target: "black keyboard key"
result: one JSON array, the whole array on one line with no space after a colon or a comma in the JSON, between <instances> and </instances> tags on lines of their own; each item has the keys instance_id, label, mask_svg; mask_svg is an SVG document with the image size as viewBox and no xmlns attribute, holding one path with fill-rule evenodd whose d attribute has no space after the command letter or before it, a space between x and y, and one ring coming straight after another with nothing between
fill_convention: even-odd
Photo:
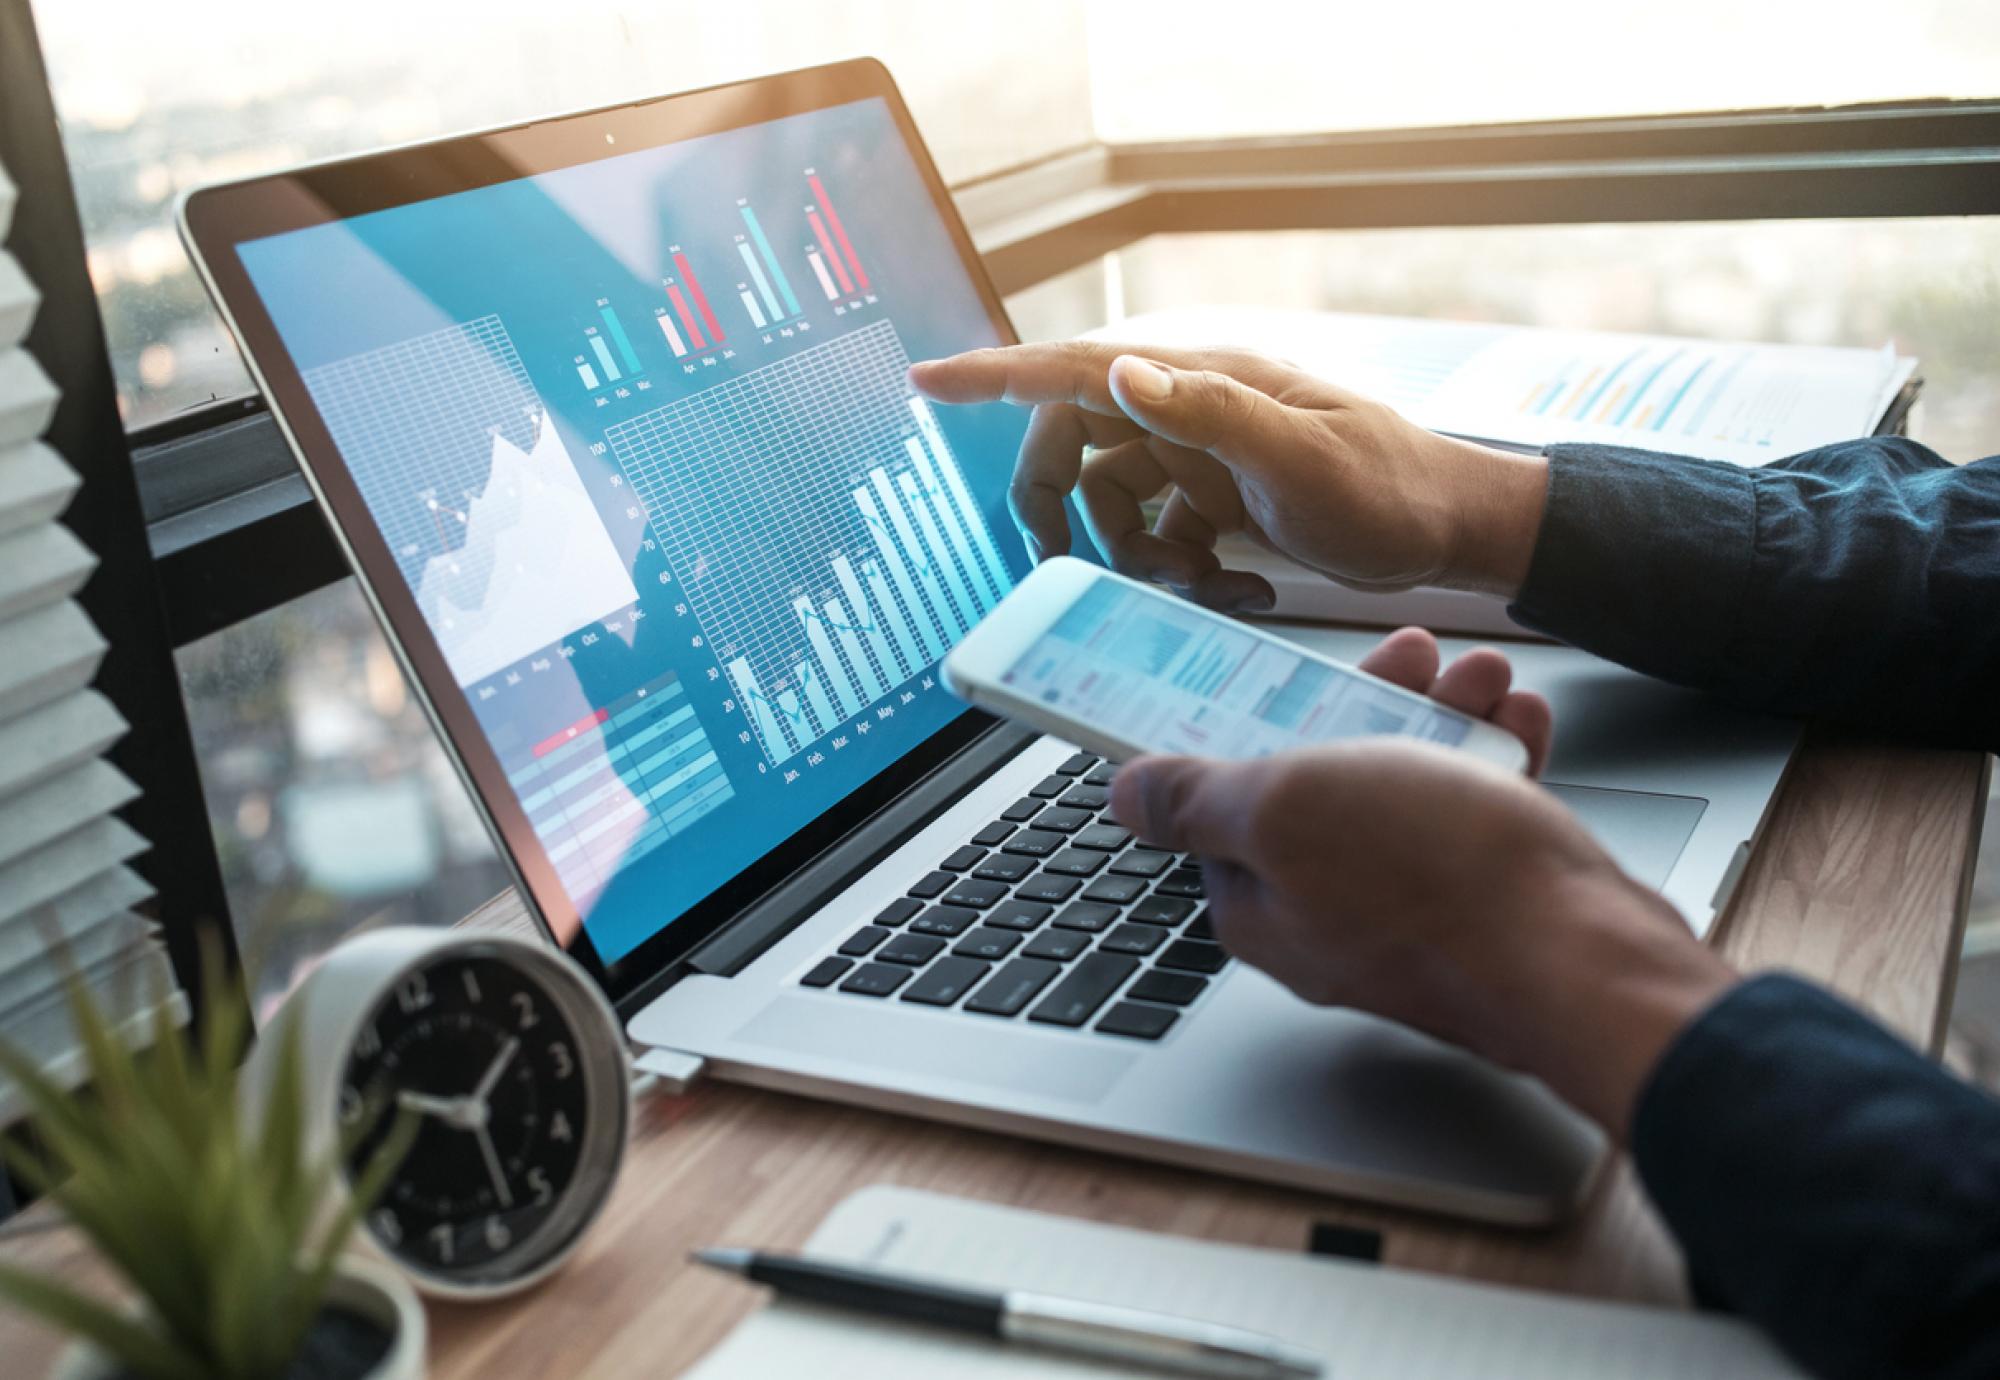
<instances>
[{"instance_id":1,"label":"black keyboard key","mask_svg":"<svg viewBox=\"0 0 2000 1380\"><path fill-rule=\"evenodd\" d=\"M1006 896L1008 888L1005 884L976 880L966 880L958 883L942 898L947 903L969 906L982 909L993 905Z\"/></svg>"},{"instance_id":2,"label":"black keyboard key","mask_svg":"<svg viewBox=\"0 0 2000 1380\"><path fill-rule=\"evenodd\" d=\"M1102 810L1108 802L1109 797L1108 788L1083 785L1073 787L1061 795L1058 802L1063 807L1093 812Z\"/></svg>"},{"instance_id":3,"label":"black keyboard key","mask_svg":"<svg viewBox=\"0 0 2000 1380\"><path fill-rule=\"evenodd\" d=\"M1078 752L1067 759L1055 769L1058 774L1070 777L1077 777L1090 770L1100 762L1095 755L1085 752Z\"/></svg>"},{"instance_id":4,"label":"black keyboard key","mask_svg":"<svg viewBox=\"0 0 2000 1380\"><path fill-rule=\"evenodd\" d=\"M956 879L951 873L939 871L932 871L921 878L908 889L908 896L926 900L936 897L951 885Z\"/></svg>"},{"instance_id":5,"label":"black keyboard key","mask_svg":"<svg viewBox=\"0 0 2000 1380\"><path fill-rule=\"evenodd\" d=\"M1146 1006L1133 1001L1123 1001L1114 1006L1093 1029L1100 1032L1148 1040L1158 1039L1176 1022L1179 1012L1170 1009Z\"/></svg>"},{"instance_id":6,"label":"black keyboard key","mask_svg":"<svg viewBox=\"0 0 2000 1380\"><path fill-rule=\"evenodd\" d=\"M966 958L946 957L930 967L902 993L900 1000L937 1006L951 1006L991 970L988 964Z\"/></svg>"},{"instance_id":7,"label":"black keyboard key","mask_svg":"<svg viewBox=\"0 0 2000 1380\"><path fill-rule=\"evenodd\" d=\"M1123 955L1105 953L1100 950L1080 958L1028 1017L1033 1022L1079 1027L1139 967L1137 960Z\"/></svg>"},{"instance_id":8,"label":"black keyboard key","mask_svg":"<svg viewBox=\"0 0 2000 1380\"><path fill-rule=\"evenodd\" d=\"M1087 933L1072 930L1049 929L1034 937L1021 952L1023 957L1067 962L1085 951L1092 942Z\"/></svg>"},{"instance_id":9,"label":"black keyboard key","mask_svg":"<svg viewBox=\"0 0 2000 1380\"><path fill-rule=\"evenodd\" d=\"M920 913L924 908L921 902L904 896L892 902L877 915L872 923L877 926L892 927L899 926L912 917Z\"/></svg>"},{"instance_id":10,"label":"black keyboard key","mask_svg":"<svg viewBox=\"0 0 2000 1380\"><path fill-rule=\"evenodd\" d=\"M828 986L853 966L852 960L842 957L830 956L823 959L801 978L801 984L806 987L823 988Z\"/></svg>"},{"instance_id":11,"label":"black keyboard key","mask_svg":"<svg viewBox=\"0 0 2000 1380\"><path fill-rule=\"evenodd\" d=\"M985 960L1003 959L1021 943L1021 935L1016 932L982 926L968 933L952 950L953 956Z\"/></svg>"},{"instance_id":12,"label":"black keyboard key","mask_svg":"<svg viewBox=\"0 0 2000 1380\"><path fill-rule=\"evenodd\" d=\"M1163 943L1167 937L1165 931L1151 926L1139 924L1122 924L1105 935L1099 944L1099 951L1147 956ZM885 958L889 956L886 948L881 956Z\"/></svg>"},{"instance_id":13,"label":"black keyboard key","mask_svg":"<svg viewBox=\"0 0 2000 1380\"><path fill-rule=\"evenodd\" d=\"M1033 858L1002 853L992 855L972 872L977 879L1010 883L1019 881L1034 871L1037 864Z\"/></svg>"},{"instance_id":14,"label":"black keyboard key","mask_svg":"<svg viewBox=\"0 0 2000 1380\"><path fill-rule=\"evenodd\" d=\"M1198 940L1176 939L1162 953L1156 961L1160 968L1208 974L1218 972L1227 962L1227 954L1219 945Z\"/></svg>"},{"instance_id":15,"label":"black keyboard key","mask_svg":"<svg viewBox=\"0 0 2000 1380\"><path fill-rule=\"evenodd\" d=\"M984 847L993 847L1002 844L1016 831L1017 826L1004 820L996 820L981 830L973 836L971 842Z\"/></svg>"},{"instance_id":16,"label":"black keyboard key","mask_svg":"<svg viewBox=\"0 0 2000 1380\"><path fill-rule=\"evenodd\" d=\"M1200 898L1205 894L1199 872L1184 866L1171 872L1156 885L1155 892L1160 895L1189 898Z\"/></svg>"},{"instance_id":17,"label":"black keyboard key","mask_svg":"<svg viewBox=\"0 0 2000 1380\"><path fill-rule=\"evenodd\" d=\"M1023 932L1037 929L1053 911L1052 905L1022 901L1017 899L1005 902L988 913L985 918L985 923L1000 928Z\"/></svg>"},{"instance_id":18,"label":"black keyboard key","mask_svg":"<svg viewBox=\"0 0 2000 1380\"><path fill-rule=\"evenodd\" d=\"M971 869L987 856L986 849L966 845L956 849L938 864L940 868L947 871L961 873Z\"/></svg>"},{"instance_id":19,"label":"black keyboard key","mask_svg":"<svg viewBox=\"0 0 2000 1380\"><path fill-rule=\"evenodd\" d=\"M1049 856L1063 846L1065 841L1064 836L1060 833L1030 827L1011 838L1003 846L1003 852L1037 858Z\"/></svg>"},{"instance_id":20,"label":"black keyboard key","mask_svg":"<svg viewBox=\"0 0 2000 1380\"><path fill-rule=\"evenodd\" d=\"M862 928L849 937L839 948L837 952L842 956L856 957L867 954L889 937L891 931L885 928L871 925Z\"/></svg>"},{"instance_id":21,"label":"black keyboard key","mask_svg":"<svg viewBox=\"0 0 2000 1380\"><path fill-rule=\"evenodd\" d=\"M1006 963L985 982L966 1003L965 1010L986 1014L1014 1016L1062 970L1057 965L1044 960L1017 958Z\"/></svg>"},{"instance_id":22,"label":"black keyboard key","mask_svg":"<svg viewBox=\"0 0 2000 1380\"><path fill-rule=\"evenodd\" d=\"M1070 847L1055 855L1043 864L1045 872L1081 877L1091 877L1105 865L1106 858L1101 854Z\"/></svg>"},{"instance_id":23,"label":"black keyboard key","mask_svg":"<svg viewBox=\"0 0 2000 1380\"><path fill-rule=\"evenodd\" d=\"M1129 903L1145 891L1144 879L1114 875L1107 875L1094 882L1084 893L1085 900L1116 905Z\"/></svg>"},{"instance_id":24,"label":"black keyboard key","mask_svg":"<svg viewBox=\"0 0 2000 1380\"><path fill-rule=\"evenodd\" d=\"M1067 808L1056 807L1044 811L1035 819L1034 828L1071 833L1091 822L1090 812Z\"/></svg>"},{"instance_id":25,"label":"black keyboard key","mask_svg":"<svg viewBox=\"0 0 2000 1380\"><path fill-rule=\"evenodd\" d=\"M1160 875L1174 864L1173 854L1142 848L1134 848L1114 860L1111 870L1116 873L1151 879Z\"/></svg>"},{"instance_id":26,"label":"black keyboard key","mask_svg":"<svg viewBox=\"0 0 2000 1380\"><path fill-rule=\"evenodd\" d=\"M932 907L909 926L910 931L928 935L957 936L979 920L979 914L975 910L954 906L941 905Z\"/></svg>"},{"instance_id":27,"label":"black keyboard key","mask_svg":"<svg viewBox=\"0 0 2000 1380\"><path fill-rule=\"evenodd\" d=\"M1111 906L1086 902L1079 902L1064 908L1054 919L1054 925L1061 928L1094 933L1107 929L1119 916L1119 912Z\"/></svg>"},{"instance_id":28,"label":"black keyboard key","mask_svg":"<svg viewBox=\"0 0 2000 1380\"><path fill-rule=\"evenodd\" d=\"M1019 824L1027 821L1043 809L1044 801L1025 797L1017 801L1002 814L1003 821Z\"/></svg>"},{"instance_id":29,"label":"black keyboard key","mask_svg":"<svg viewBox=\"0 0 2000 1380\"><path fill-rule=\"evenodd\" d=\"M1058 775L1051 775L1045 777L1031 788L1030 795L1043 800L1052 799L1061 795L1073 785L1068 778Z\"/></svg>"},{"instance_id":30,"label":"black keyboard key","mask_svg":"<svg viewBox=\"0 0 2000 1380\"><path fill-rule=\"evenodd\" d=\"M1185 937L1193 939L1214 939L1212 920L1209 913L1205 908L1183 932Z\"/></svg>"},{"instance_id":31,"label":"black keyboard key","mask_svg":"<svg viewBox=\"0 0 2000 1380\"><path fill-rule=\"evenodd\" d=\"M1142 974L1132 985L1127 994L1131 999L1165 1003L1182 1007L1190 1003L1208 986L1208 979L1194 974L1165 971L1155 969Z\"/></svg>"},{"instance_id":32,"label":"black keyboard key","mask_svg":"<svg viewBox=\"0 0 2000 1380\"><path fill-rule=\"evenodd\" d=\"M1132 837L1130 831L1114 824L1095 824L1077 833L1071 841L1076 847L1109 852L1114 852L1123 847Z\"/></svg>"},{"instance_id":33,"label":"black keyboard key","mask_svg":"<svg viewBox=\"0 0 2000 1380\"><path fill-rule=\"evenodd\" d=\"M1109 787L1117 770L1116 765L1108 762L1101 762L1082 778L1083 784L1100 787Z\"/></svg>"},{"instance_id":34,"label":"black keyboard key","mask_svg":"<svg viewBox=\"0 0 2000 1380\"><path fill-rule=\"evenodd\" d=\"M1019 884L1014 894L1016 899L1039 903L1059 903L1068 899L1078 888L1080 884L1076 879L1044 872L1036 875Z\"/></svg>"},{"instance_id":35,"label":"black keyboard key","mask_svg":"<svg viewBox=\"0 0 2000 1380\"><path fill-rule=\"evenodd\" d=\"M860 965L841 985L839 990L877 997L885 997L901 986L911 975L911 969L899 965L871 962Z\"/></svg>"},{"instance_id":36,"label":"black keyboard key","mask_svg":"<svg viewBox=\"0 0 2000 1380\"><path fill-rule=\"evenodd\" d=\"M914 967L926 963L943 948L944 939L923 934L906 932L896 936L873 955L878 961L896 963Z\"/></svg>"},{"instance_id":37,"label":"black keyboard key","mask_svg":"<svg viewBox=\"0 0 2000 1380\"><path fill-rule=\"evenodd\" d=\"M1194 903L1185 899L1160 896L1156 894L1138 903L1129 913L1128 918L1146 924L1172 927L1178 925L1189 917L1194 911Z\"/></svg>"}]
</instances>

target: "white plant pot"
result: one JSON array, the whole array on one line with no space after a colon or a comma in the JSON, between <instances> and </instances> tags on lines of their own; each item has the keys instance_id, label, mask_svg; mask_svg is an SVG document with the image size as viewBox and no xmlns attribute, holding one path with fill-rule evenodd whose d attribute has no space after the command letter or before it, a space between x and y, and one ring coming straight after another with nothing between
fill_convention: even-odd
<instances>
[{"instance_id":1,"label":"white plant pot","mask_svg":"<svg viewBox=\"0 0 2000 1380\"><path fill-rule=\"evenodd\" d=\"M344 1307L392 1332L391 1348L376 1367L355 1380L422 1380L426 1373L427 1321L422 1302L404 1276L387 1266L356 1255L344 1259L328 1288L326 1303ZM106 1380L117 1373L115 1367L87 1342L79 1341L64 1350L51 1371L48 1380Z\"/></svg>"}]
</instances>

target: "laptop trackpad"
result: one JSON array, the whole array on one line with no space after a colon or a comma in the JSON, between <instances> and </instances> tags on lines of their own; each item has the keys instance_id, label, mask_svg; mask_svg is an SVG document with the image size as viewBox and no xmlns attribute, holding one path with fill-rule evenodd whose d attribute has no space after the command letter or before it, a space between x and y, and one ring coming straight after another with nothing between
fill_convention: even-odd
<instances>
[{"instance_id":1,"label":"laptop trackpad","mask_svg":"<svg viewBox=\"0 0 2000 1380\"><path fill-rule=\"evenodd\" d=\"M1085 1103L1098 1102L1137 1058L1137 1051L1065 1032L1053 1033L1018 1029L985 1017L954 1014L945 1019L929 1019L933 1014L848 1002L837 1008L814 996L790 994L776 997L732 1035L734 1040L809 1056L807 1062L828 1061L851 1072L854 1067L892 1069L960 1084L977 1084Z\"/></svg>"},{"instance_id":2,"label":"laptop trackpad","mask_svg":"<svg viewBox=\"0 0 2000 1380\"><path fill-rule=\"evenodd\" d=\"M1704 798L1548 783L1545 788L1577 815L1597 840L1631 877L1654 890L1662 888L1709 803Z\"/></svg>"}]
</instances>

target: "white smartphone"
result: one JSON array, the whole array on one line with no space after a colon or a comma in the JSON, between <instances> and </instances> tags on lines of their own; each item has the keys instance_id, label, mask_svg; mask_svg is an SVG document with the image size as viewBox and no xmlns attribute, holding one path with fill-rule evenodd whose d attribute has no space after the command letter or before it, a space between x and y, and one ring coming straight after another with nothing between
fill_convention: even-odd
<instances>
[{"instance_id":1,"label":"white smartphone","mask_svg":"<svg viewBox=\"0 0 2000 1380\"><path fill-rule=\"evenodd\" d=\"M1511 770L1524 770L1526 746L1506 731L1363 672L1124 576L1066 557L1042 563L965 636L941 665L944 684L967 702L1037 728L1115 761L1153 752L1250 759L1293 747L1365 735L1400 734L1445 744Z\"/></svg>"}]
</instances>

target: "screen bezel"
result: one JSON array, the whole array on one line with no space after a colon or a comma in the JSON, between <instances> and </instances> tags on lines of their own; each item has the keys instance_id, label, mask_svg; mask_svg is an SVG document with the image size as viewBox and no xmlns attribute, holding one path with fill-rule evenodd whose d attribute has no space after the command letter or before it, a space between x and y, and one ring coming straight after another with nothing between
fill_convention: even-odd
<instances>
[{"instance_id":1,"label":"screen bezel","mask_svg":"<svg viewBox=\"0 0 2000 1380\"><path fill-rule=\"evenodd\" d=\"M538 924L587 969L614 1003L648 986L813 859L823 855L957 753L998 726L994 717L970 707L629 952L609 963L599 954L516 798L463 690L458 686L236 251L245 242L870 98L883 99L999 340L1013 344L1019 339L893 78L880 61L864 58L484 131L197 189L182 199L179 216L182 236L260 386L364 593Z\"/></svg>"}]
</instances>

